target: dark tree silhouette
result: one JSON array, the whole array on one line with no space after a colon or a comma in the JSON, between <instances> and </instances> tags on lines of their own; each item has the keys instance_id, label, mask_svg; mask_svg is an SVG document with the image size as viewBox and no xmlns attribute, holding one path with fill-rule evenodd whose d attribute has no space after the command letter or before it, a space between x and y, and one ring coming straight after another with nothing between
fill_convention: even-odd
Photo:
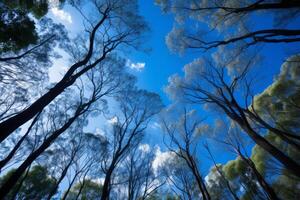
<instances>
[{"instance_id":1,"label":"dark tree silhouette","mask_svg":"<svg viewBox=\"0 0 300 200\"><path fill-rule=\"evenodd\" d=\"M128 5L126 0L114 2L116 1L95 2L95 5L100 16L98 22L95 24L91 24L91 29L87 31L90 33L88 37L89 43L87 47L83 46L82 49L87 49L87 52L80 52L81 58L75 58L77 61L70 67L63 77L57 84L26 108L17 114L5 120L0 123L0 143L11 134L11 133L31 119L42 110L66 89L76 82L77 79L90 70L99 64L103 63L107 58L110 53L122 44L133 45L137 42L138 37L143 31L145 29L145 25L142 19L136 14L134 1ZM128 12L133 14L128 16Z\"/></svg>"},{"instance_id":2,"label":"dark tree silhouette","mask_svg":"<svg viewBox=\"0 0 300 200\"><path fill-rule=\"evenodd\" d=\"M253 60L252 56L245 67L231 78L226 77L226 66L215 66L214 62L207 60L203 63L198 60L190 66L191 70L196 70L192 67L198 67L197 73L193 74L187 74L192 77L185 77L185 79L179 80L174 77L167 89L171 93L179 89L184 96L181 97L192 103L201 104L208 104L216 106L218 108L232 120L236 122L248 135L252 140L279 161L289 170L294 174L299 177L300 175L298 168L300 167L298 163L264 138L257 130L256 123L262 127L273 132L290 144L294 146L298 149L299 145L286 136L290 134L285 132L261 120L249 104L249 99L252 100L253 96L250 91L251 81L246 78ZM244 89L245 94L240 102L237 98L237 87Z\"/></svg>"}]
</instances>

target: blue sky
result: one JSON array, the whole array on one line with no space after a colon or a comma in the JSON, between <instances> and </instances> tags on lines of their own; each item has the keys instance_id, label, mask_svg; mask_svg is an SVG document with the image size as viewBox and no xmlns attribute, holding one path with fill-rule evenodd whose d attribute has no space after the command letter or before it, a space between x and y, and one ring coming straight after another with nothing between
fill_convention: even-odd
<instances>
[{"instance_id":1,"label":"blue sky","mask_svg":"<svg viewBox=\"0 0 300 200\"><path fill-rule=\"evenodd\" d=\"M189 52L183 55L179 55L171 52L166 45L165 40L166 35L171 31L174 23L174 17L170 14L163 14L158 6L154 5L154 1L150 0L139 0L140 4L140 13L146 20L151 30L147 39L144 45L152 50L148 52L132 52L127 58L133 64L141 66L141 70L129 69L138 79L138 87L152 91L160 94L165 104L167 105L171 103L166 94L164 93L163 88L167 85L169 76L175 73L183 74L182 69L184 65L189 63L194 59L201 56L201 52ZM261 53L264 59L260 64L258 71L259 72L258 81L255 90L258 93L263 91L267 86L271 84L275 75L279 73L281 65L285 59L291 55L295 54L296 50L299 50L299 44L288 45L282 44L268 44L262 49ZM56 20L64 24L71 32L73 34L79 31L82 24L81 23L80 18L77 12L67 6L63 11L52 10L49 15ZM152 124L152 128L148 129L150 136L147 141L154 144L161 144L161 138L162 134L160 130ZM52 79L55 80L59 79L59 71L62 70L59 66L66 64L63 60L58 60L52 71ZM218 162L224 162L230 158L235 157L229 155L227 151L223 156L219 156ZM262 17L253 20L263 20L264 25L270 26L271 22ZM216 154L222 153L222 149L217 149L213 151ZM260 29L259 24L253 23L254 27ZM207 168L212 164L210 162L203 165ZM90 123L97 123L98 119L93 119ZM300 23L298 18L294 23ZM204 157L204 163L206 160Z\"/></svg>"}]
</instances>

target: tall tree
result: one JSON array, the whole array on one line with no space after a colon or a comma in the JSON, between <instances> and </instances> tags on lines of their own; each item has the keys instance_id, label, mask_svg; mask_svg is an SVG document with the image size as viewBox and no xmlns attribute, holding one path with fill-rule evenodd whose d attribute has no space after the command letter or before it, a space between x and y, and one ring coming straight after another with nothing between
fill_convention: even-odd
<instances>
[{"instance_id":1,"label":"tall tree","mask_svg":"<svg viewBox=\"0 0 300 200\"><path fill-rule=\"evenodd\" d=\"M247 76L251 62L253 62L252 57L250 57L246 66L242 67L240 71L230 77L227 76L228 68L222 65L220 66L216 65L213 61L199 59L190 64L185 66L185 77L182 78L175 74L170 80L169 78L170 83L166 90L172 95L180 93L182 98L187 100L192 103L213 105L238 124L248 135L252 140L279 161L289 170L298 177L300 176L298 169L300 164L281 150L265 139L259 132L261 127L274 133L281 137L285 141L298 149L299 145L286 136L290 134L278 129L260 118L251 107L251 101L254 97L251 93L251 81ZM236 92L241 89L240 93ZM240 98L236 97L240 94Z\"/></svg>"},{"instance_id":2,"label":"tall tree","mask_svg":"<svg viewBox=\"0 0 300 200\"><path fill-rule=\"evenodd\" d=\"M46 198L46 197L50 191L54 186L54 179L52 179L49 175L48 169L42 166L36 165L31 169L26 177L19 187L17 183L17 185L11 189L11 191L7 196L5 199L41 199ZM8 179L10 175L14 172L14 169L11 169L5 176L1 177L1 183ZM20 187L19 189L17 188ZM16 192L17 194L14 193Z\"/></svg>"},{"instance_id":3,"label":"tall tree","mask_svg":"<svg viewBox=\"0 0 300 200\"><path fill-rule=\"evenodd\" d=\"M197 148L199 140L199 136L205 131L206 127L205 125L200 124L199 120L192 121L191 119L196 111L187 112L185 108L183 113L179 120L174 123L169 123L165 120L163 120L164 127L168 136L168 143L166 143L169 150L175 153L178 157L184 161L193 175L203 200L210 200L211 198L206 185L202 174L199 167L199 158L196 154L199 152Z\"/></svg>"},{"instance_id":4,"label":"tall tree","mask_svg":"<svg viewBox=\"0 0 300 200\"><path fill-rule=\"evenodd\" d=\"M174 13L178 22L174 27L172 31L168 36L168 44L176 50L183 50L187 48L193 48L207 50L221 46L237 43L241 43L246 47L263 43L285 43L300 42L300 31L297 26L290 28L285 27L293 18L299 16L300 3L296 0L287 1L283 0L270 1L262 0L232 0L210 1L202 0L198 1L190 0L185 1L181 0L157 0L156 3L162 7L163 11ZM271 28L263 23L262 28L258 29L250 22L256 19L255 23L259 23L254 16L259 16L267 18L271 20L275 18L276 21ZM188 23L200 23L208 25L206 27L202 26L198 26L193 30L188 28ZM220 38L215 34L215 39L211 39L211 34L215 31L222 33Z\"/></svg>"},{"instance_id":5,"label":"tall tree","mask_svg":"<svg viewBox=\"0 0 300 200\"><path fill-rule=\"evenodd\" d=\"M41 138L39 138L41 142L37 145L6 182L1 186L0 190L1 196L5 196L20 177L21 175L46 149L50 147L55 140L66 131L77 130L81 130L86 123L86 117L93 111L104 111L106 102L104 99L107 95L111 95L121 89L120 84L125 82L128 84L123 84L124 87L130 87L132 83L132 77L123 71L125 67L120 63L112 68L109 63L103 64L92 70L87 75L85 85L78 85L79 90L75 96L79 95L80 97L71 101L68 95L62 98L62 104L60 105L56 103L52 104L49 108L50 109L47 117L40 123L42 127L39 129L47 133ZM91 89L85 92L85 87L89 87ZM36 139L32 140L36 142ZM77 92L72 91L73 93Z\"/></svg>"},{"instance_id":6,"label":"tall tree","mask_svg":"<svg viewBox=\"0 0 300 200\"><path fill-rule=\"evenodd\" d=\"M99 0L94 2L95 14L99 17L96 23L93 23L89 20L91 27L87 31L88 35L83 36L81 45L82 45L80 49L77 48L79 43L75 41L74 48L70 49L74 59L74 64L70 66L62 79L49 90L36 100L29 106L15 115L6 119L0 123L0 129L1 133L0 138L1 142L7 138L11 133L31 119L38 113L41 111L67 88L74 84L78 78L96 66L103 63L107 58L109 54L122 44L129 45L137 44L139 37L146 28L143 18L139 17L137 13L137 2L132 0L112 1L103 1Z\"/></svg>"},{"instance_id":7,"label":"tall tree","mask_svg":"<svg viewBox=\"0 0 300 200\"><path fill-rule=\"evenodd\" d=\"M120 109L121 113L113 125L111 139L108 140L111 146L109 152L102 162L102 168L105 175L102 191L101 200L105 200L109 199L112 186L114 179L114 174L120 162L124 160L129 153L131 149L139 145L143 137L145 129L146 129L150 119L162 109L162 103L159 96L157 94L149 92L142 90L128 90L123 93L116 98L120 103Z\"/></svg>"}]
</instances>

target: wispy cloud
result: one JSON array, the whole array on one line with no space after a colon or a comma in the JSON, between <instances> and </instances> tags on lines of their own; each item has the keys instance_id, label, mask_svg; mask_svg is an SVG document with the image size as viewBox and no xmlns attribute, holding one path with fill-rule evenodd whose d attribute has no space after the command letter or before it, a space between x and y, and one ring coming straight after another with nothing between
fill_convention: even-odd
<instances>
[{"instance_id":1,"label":"wispy cloud","mask_svg":"<svg viewBox=\"0 0 300 200\"><path fill-rule=\"evenodd\" d=\"M151 148L149 144L140 144L138 148L140 150L143 152L147 153L150 152Z\"/></svg>"},{"instance_id":2,"label":"wispy cloud","mask_svg":"<svg viewBox=\"0 0 300 200\"><path fill-rule=\"evenodd\" d=\"M126 66L134 70L141 71L145 68L145 63L143 62L137 62L135 63L128 59L127 58Z\"/></svg>"},{"instance_id":3,"label":"wispy cloud","mask_svg":"<svg viewBox=\"0 0 300 200\"><path fill-rule=\"evenodd\" d=\"M54 8L51 8L51 11L54 16L61 20L66 22L70 24L72 24L72 19L71 15L67 12L56 7L52 7Z\"/></svg>"},{"instance_id":4,"label":"wispy cloud","mask_svg":"<svg viewBox=\"0 0 300 200\"><path fill-rule=\"evenodd\" d=\"M114 124L118 123L118 118L116 116L112 117L112 118L107 120L108 124L114 125Z\"/></svg>"},{"instance_id":5,"label":"wispy cloud","mask_svg":"<svg viewBox=\"0 0 300 200\"><path fill-rule=\"evenodd\" d=\"M150 123L150 128L156 130L161 129L161 125L159 123L155 122L154 121L151 125Z\"/></svg>"}]
</instances>

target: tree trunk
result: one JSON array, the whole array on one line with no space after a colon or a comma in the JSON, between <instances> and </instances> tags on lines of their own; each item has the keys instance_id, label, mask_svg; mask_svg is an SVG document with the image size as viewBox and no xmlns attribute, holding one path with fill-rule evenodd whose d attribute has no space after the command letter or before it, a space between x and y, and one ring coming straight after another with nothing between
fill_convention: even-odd
<instances>
[{"instance_id":1,"label":"tree trunk","mask_svg":"<svg viewBox=\"0 0 300 200\"><path fill-rule=\"evenodd\" d=\"M251 169L251 170L257 179L257 180L259 184L267 194L269 199L272 200L280 200L277 196L275 192L271 186L266 182L264 178L259 172L256 168L255 164L253 162L249 157L249 159L245 157L241 154L239 154L242 159Z\"/></svg>"},{"instance_id":2,"label":"tree trunk","mask_svg":"<svg viewBox=\"0 0 300 200\"><path fill-rule=\"evenodd\" d=\"M72 79L69 81L63 79L45 94L42 96L37 100L30 106L18 114L0 123L0 143L4 141L11 133L31 119L37 114L40 112L52 101L68 87L74 83L76 79Z\"/></svg>"},{"instance_id":3,"label":"tree trunk","mask_svg":"<svg viewBox=\"0 0 300 200\"><path fill-rule=\"evenodd\" d=\"M56 131L44 141L42 145L27 157L27 158L16 170L8 179L7 181L3 183L0 189L0 197L4 199L5 197L10 191L17 182L24 172L35 160L38 157L52 144L54 140L66 130L68 129L78 116L76 114L74 117L70 118L68 122L62 127Z\"/></svg>"},{"instance_id":4,"label":"tree trunk","mask_svg":"<svg viewBox=\"0 0 300 200\"><path fill-rule=\"evenodd\" d=\"M34 119L24 135L21 138L10 152L4 159L0 161L0 173L1 171L1 170L11 159L15 154L27 136L30 132L32 128L38 119L40 114L40 112Z\"/></svg>"},{"instance_id":5,"label":"tree trunk","mask_svg":"<svg viewBox=\"0 0 300 200\"><path fill-rule=\"evenodd\" d=\"M0 123L0 144L4 140L13 132L32 118L38 113L40 112L59 95L67 88L73 84L76 80L79 77L86 72L94 67L106 58L106 55L113 50L116 46L105 50L101 56L93 63L87 66L75 75L72 74L79 68L87 64L92 56L94 47L94 41L96 36L96 32L99 28L104 22L107 18L110 11L110 9L106 8L101 18L97 24L93 28L90 34L89 44L89 48L86 55L84 59L72 65L66 73L62 80L57 83L56 85L43 95L30 106L18 114ZM107 47L107 43L105 46Z\"/></svg>"},{"instance_id":6,"label":"tree trunk","mask_svg":"<svg viewBox=\"0 0 300 200\"><path fill-rule=\"evenodd\" d=\"M113 167L110 167L107 173L106 174L104 183L102 189L101 200L107 200L109 199L110 191L110 186L111 176L113 171Z\"/></svg>"},{"instance_id":7,"label":"tree trunk","mask_svg":"<svg viewBox=\"0 0 300 200\"><path fill-rule=\"evenodd\" d=\"M53 188L50 192L47 198L47 200L51 200L51 199L56 193L60 184L66 175L68 170L70 167L73 161L74 156L73 158L72 156L69 162L62 172L61 176L60 176L58 181L56 182L54 187Z\"/></svg>"},{"instance_id":8,"label":"tree trunk","mask_svg":"<svg viewBox=\"0 0 300 200\"><path fill-rule=\"evenodd\" d=\"M254 140L254 142L262 148L269 153L275 158L282 163L285 168L298 177L300 177L300 165L296 162L286 155L281 151L269 142L263 137L261 136L248 125L244 123L238 122L243 130Z\"/></svg>"},{"instance_id":9,"label":"tree trunk","mask_svg":"<svg viewBox=\"0 0 300 200\"><path fill-rule=\"evenodd\" d=\"M69 185L67 190L64 194L61 200L66 200L67 197L76 179L77 175L78 174L75 174L70 184Z\"/></svg>"}]
</instances>

